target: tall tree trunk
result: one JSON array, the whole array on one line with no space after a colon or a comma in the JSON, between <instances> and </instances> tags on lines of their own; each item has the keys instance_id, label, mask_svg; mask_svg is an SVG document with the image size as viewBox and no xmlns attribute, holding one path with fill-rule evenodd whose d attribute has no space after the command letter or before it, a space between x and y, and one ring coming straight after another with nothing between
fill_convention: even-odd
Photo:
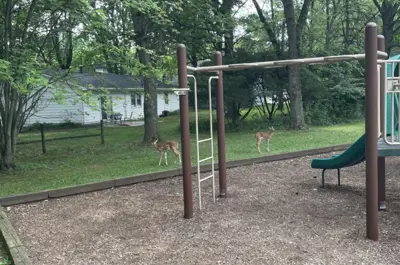
<instances>
[{"instance_id":1,"label":"tall tree trunk","mask_svg":"<svg viewBox=\"0 0 400 265\"><path fill-rule=\"evenodd\" d=\"M326 8L326 31L325 46L325 50L328 51L330 50L331 34L331 25L330 20L331 22L330 15L330 9L329 4L330 6L330 0L326 0L326 4L325 2Z\"/></svg>"},{"instance_id":2,"label":"tall tree trunk","mask_svg":"<svg viewBox=\"0 0 400 265\"><path fill-rule=\"evenodd\" d=\"M305 128L304 112L300 80L300 66L296 65L287 67L289 68L289 93L291 109L290 116L290 125L291 129L301 129ZM287 25L287 29L289 46L289 59L297 59L299 56L299 38L297 35L299 31L297 27L295 17L293 0L282 0L284 7L284 11Z\"/></svg>"},{"instance_id":3,"label":"tall tree trunk","mask_svg":"<svg viewBox=\"0 0 400 265\"><path fill-rule=\"evenodd\" d=\"M385 49L389 56L393 47L393 41L394 35L400 31L400 19L397 15L400 7L400 1L395 1L383 0L381 5L377 0L373 0L373 1L379 12L383 23L383 34L385 37Z\"/></svg>"},{"instance_id":4,"label":"tall tree trunk","mask_svg":"<svg viewBox=\"0 0 400 265\"><path fill-rule=\"evenodd\" d=\"M158 128L157 102L157 89L155 80L153 77L146 75L144 78L144 132L143 143L147 144L159 137ZM140 63L144 65L146 69L147 68L151 68L151 64L150 55L143 49L138 50Z\"/></svg>"},{"instance_id":5,"label":"tall tree trunk","mask_svg":"<svg viewBox=\"0 0 400 265\"><path fill-rule=\"evenodd\" d=\"M345 54L349 53L351 43L350 42L350 7L349 0L345 0L345 23L344 42L344 52Z\"/></svg>"},{"instance_id":6,"label":"tall tree trunk","mask_svg":"<svg viewBox=\"0 0 400 265\"><path fill-rule=\"evenodd\" d=\"M143 69L145 71L143 75L144 81L144 131L143 144L149 144L153 140L159 137L158 124L157 101L157 90L155 78L151 75L152 66L151 57L146 48L148 48L152 41L149 36L151 25L151 21L149 21L145 14L138 10L132 9L131 12L131 18L134 25L135 36L134 39L136 43L141 49L138 49L139 61L144 66Z\"/></svg>"}]
</instances>

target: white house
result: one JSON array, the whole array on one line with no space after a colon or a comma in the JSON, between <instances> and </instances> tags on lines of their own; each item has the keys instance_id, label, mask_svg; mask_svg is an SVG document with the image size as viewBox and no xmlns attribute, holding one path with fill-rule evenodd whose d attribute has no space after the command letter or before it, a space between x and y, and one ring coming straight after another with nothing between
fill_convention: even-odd
<instances>
[{"instance_id":1,"label":"white house","mask_svg":"<svg viewBox=\"0 0 400 265\"><path fill-rule=\"evenodd\" d=\"M122 120L131 120L143 118L144 114L143 106L144 98L143 82L135 79L128 75L119 75L100 71L95 73L81 72L69 73L67 77L57 85L53 85L54 89L49 89L45 92L36 108L35 113L26 121L25 127L35 123L58 123L71 122L85 124L89 124L98 122L102 119L109 119L112 113L121 115ZM157 81L157 99L158 107L157 112L160 116L164 111L175 111L179 109L179 96L175 94L172 90L176 86ZM61 97L63 98L62 102L54 99ZM86 97L86 100L82 101L82 97ZM89 90L90 95L86 94Z\"/></svg>"}]
</instances>

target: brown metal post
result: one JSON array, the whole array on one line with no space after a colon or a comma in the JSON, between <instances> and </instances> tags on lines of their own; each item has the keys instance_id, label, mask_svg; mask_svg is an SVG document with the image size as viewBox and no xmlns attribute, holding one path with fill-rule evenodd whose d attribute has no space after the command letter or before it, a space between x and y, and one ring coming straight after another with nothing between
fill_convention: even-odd
<instances>
[{"instance_id":1,"label":"brown metal post","mask_svg":"<svg viewBox=\"0 0 400 265\"><path fill-rule=\"evenodd\" d=\"M386 201L385 190L385 177L386 179L385 172L385 157L378 157L378 204L379 210L386 210L386 206L385 199ZM379 78L380 80L380 92L379 90L380 96L380 132L382 133L382 137L385 135L383 135L385 123L384 117L385 119L385 111L386 111L384 103L385 103L386 92L384 88L386 80L386 75L384 69L385 65L383 63L382 65ZM383 35L378 35L378 50L385 52L385 39Z\"/></svg>"},{"instance_id":2,"label":"brown metal post","mask_svg":"<svg viewBox=\"0 0 400 265\"><path fill-rule=\"evenodd\" d=\"M366 147L365 151L366 161L366 204L367 226L367 238L374 240L378 240L378 180L378 160L377 145L378 127L377 116L378 118L377 101L378 94L377 85L377 27L375 23L371 22L365 26L365 51L366 67L365 71L366 89L365 93L366 101L365 127L366 139Z\"/></svg>"},{"instance_id":3,"label":"brown metal post","mask_svg":"<svg viewBox=\"0 0 400 265\"><path fill-rule=\"evenodd\" d=\"M217 89L216 93L217 113L217 122L218 144L218 151L219 179L220 197L226 197L227 195L226 165L225 140L225 133L224 114L225 116L224 109L224 102L223 79L223 71L218 71ZM217 51L216 54L216 65L222 65L222 56L221 52Z\"/></svg>"},{"instance_id":4,"label":"brown metal post","mask_svg":"<svg viewBox=\"0 0 400 265\"><path fill-rule=\"evenodd\" d=\"M183 181L184 212L184 218L189 219L193 217L193 192L192 185L191 166L190 143L189 116L188 92L184 93L180 94L179 98L180 108L180 117L181 137L182 159ZM187 79L186 56L186 49L184 45L180 44L177 48L178 70L179 88L188 88Z\"/></svg>"}]
</instances>

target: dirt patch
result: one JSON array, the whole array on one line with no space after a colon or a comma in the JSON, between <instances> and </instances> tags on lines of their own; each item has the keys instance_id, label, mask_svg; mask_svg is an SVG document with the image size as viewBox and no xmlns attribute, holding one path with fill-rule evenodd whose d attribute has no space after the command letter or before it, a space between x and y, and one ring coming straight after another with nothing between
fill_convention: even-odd
<instances>
[{"instance_id":1,"label":"dirt patch","mask_svg":"<svg viewBox=\"0 0 400 265\"><path fill-rule=\"evenodd\" d=\"M210 181L203 182L203 212L198 212L197 193L197 181L193 182L195 202L195 217L189 220L183 219L182 178L174 178L42 202L10 207L7 213L29 253L33 264L43 265L68 264L214 264L375 264L397 264L400 257L400 197L399 193L400 183L396 173L400 168L398 158L387 158L387 212L380 212L380 242L374 242L366 239L365 196L365 168L364 164L342 170L342 186L337 188L335 171L328 171L326 179L327 189L320 189L320 171L310 168L311 156L302 158L228 169L228 198L212 202Z\"/></svg>"}]
</instances>

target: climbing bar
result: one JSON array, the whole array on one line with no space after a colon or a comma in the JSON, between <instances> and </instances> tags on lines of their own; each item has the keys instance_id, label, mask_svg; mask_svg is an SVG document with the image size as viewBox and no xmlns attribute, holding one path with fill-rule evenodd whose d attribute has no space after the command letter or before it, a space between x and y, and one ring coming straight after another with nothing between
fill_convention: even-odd
<instances>
[{"instance_id":1,"label":"climbing bar","mask_svg":"<svg viewBox=\"0 0 400 265\"><path fill-rule=\"evenodd\" d=\"M211 175L210 175L201 179L200 178L200 182L202 182L209 179L214 177L214 174L213 174Z\"/></svg>"},{"instance_id":2,"label":"climbing bar","mask_svg":"<svg viewBox=\"0 0 400 265\"><path fill-rule=\"evenodd\" d=\"M199 67L195 67L187 66L187 70L198 72L213 72L221 70L228 71L232 71L244 69L255 68L276 68L283 67L291 65L312 64L320 64L336 62L344 61L361 60L365 59L365 54L354 54L350 55L342 55L321 57L309 58L294 59L286 60L272 61L249 63L232 64L226 65L222 65ZM387 53L379 51L377 52L378 58L383 58L383 59L387 57Z\"/></svg>"},{"instance_id":3,"label":"climbing bar","mask_svg":"<svg viewBox=\"0 0 400 265\"><path fill-rule=\"evenodd\" d=\"M213 156L212 156L199 160L199 163L209 160L213 159Z\"/></svg>"},{"instance_id":4,"label":"climbing bar","mask_svg":"<svg viewBox=\"0 0 400 265\"><path fill-rule=\"evenodd\" d=\"M208 139L203 139L198 141L198 143L206 142L209 141L210 141L214 138L206 138Z\"/></svg>"}]
</instances>

